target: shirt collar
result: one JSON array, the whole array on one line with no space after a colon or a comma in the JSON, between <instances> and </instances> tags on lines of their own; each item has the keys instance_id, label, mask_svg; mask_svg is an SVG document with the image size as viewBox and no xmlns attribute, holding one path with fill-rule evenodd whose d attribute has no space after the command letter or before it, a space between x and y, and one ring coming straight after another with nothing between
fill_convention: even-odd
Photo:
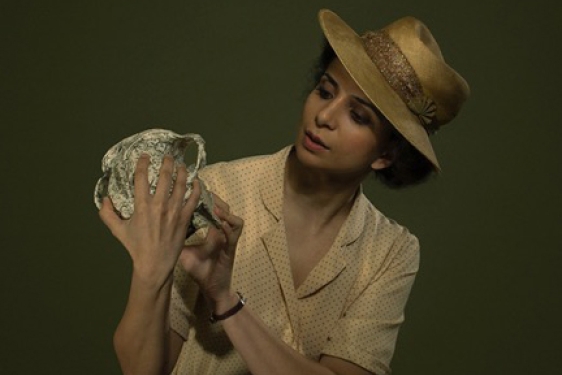
<instances>
[{"instance_id":1,"label":"shirt collar","mask_svg":"<svg viewBox=\"0 0 562 375\"><path fill-rule=\"evenodd\" d=\"M273 173L262 179L260 186L260 192L262 200L267 210L274 216L277 221L281 220L283 207L284 178L287 159L292 149L292 146L287 146L273 155L268 167ZM356 241L360 236L364 229L366 214L371 204L363 193L362 185L360 187L348 217L341 228L339 237L336 241L340 240L342 246L348 245Z\"/></svg>"},{"instance_id":2,"label":"shirt collar","mask_svg":"<svg viewBox=\"0 0 562 375\"><path fill-rule=\"evenodd\" d=\"M263 202L267 210L274 216L277 221L281 220L283 205L284 177L286 164L288 156L293 146L288 146L273 155L269 165L267 167L274 173L266 174L266 177L261 180L260 187L260 194Z\"/></svg>"}]
</instances>

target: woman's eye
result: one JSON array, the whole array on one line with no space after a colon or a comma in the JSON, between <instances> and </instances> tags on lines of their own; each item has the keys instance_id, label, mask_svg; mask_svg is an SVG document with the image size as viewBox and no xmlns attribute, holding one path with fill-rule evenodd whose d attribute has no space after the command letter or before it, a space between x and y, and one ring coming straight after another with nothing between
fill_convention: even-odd
<instances>
[{"instance_id":1,"label":"woman's eye","mask_svg":"<svg viewBox=\"0 0 562 375\"><path fill-rule=\"evenodd\" d=\"M320 98L325 99L330 99L331 97L331 93L322 86L318 86L316 89L317 92Z\"/></svg>"},{"instance_id":2,"label":"woman's eye","mask_svg":"<svg viewBox=\"0 0 562 375\"><path fill-rule=\"evenodd\" d=\"M361 124L363 125L370 124L370 120L368 116L364 116L353 110L351 112L351 117L356 123Z\"/></svg>"}]
</instances>

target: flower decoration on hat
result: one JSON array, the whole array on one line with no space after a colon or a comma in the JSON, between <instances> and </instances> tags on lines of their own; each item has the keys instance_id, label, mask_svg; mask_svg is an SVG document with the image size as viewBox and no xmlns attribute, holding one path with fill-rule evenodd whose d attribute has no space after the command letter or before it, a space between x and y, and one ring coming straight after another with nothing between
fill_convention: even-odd
<instances>
[{"instance_id":1,"label":"flower decoration on hat","mask_svg":"<svg viewBox=\"0 0 562 375\"><path fill-rule=\"evenodd\" d=\"M408 107L418 118L421 124L426 130L430 134L434 133L439 129L438 125L434 123L436 112L436 105L434 101L430 98L424 95L411 98L407 103L406 103Z\"/></svg>"}]
</instances>

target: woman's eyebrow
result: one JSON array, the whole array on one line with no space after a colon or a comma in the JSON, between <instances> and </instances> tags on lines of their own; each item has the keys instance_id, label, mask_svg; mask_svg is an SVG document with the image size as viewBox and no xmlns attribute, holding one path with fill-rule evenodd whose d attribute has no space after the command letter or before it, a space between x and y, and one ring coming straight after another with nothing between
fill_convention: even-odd
<instances>
[{"instance_id":1,"label":"woman's eyebrow","mask_svg":"<svg viewBox=\"0 0 562 375\"><path fill-rule=\"evenodd\" d=\"M335 87L339 87L338 83L336 81L329 73L325 72L324 75L329 82Z\"/></svg>"},{"instance_id":2,"label":"woman's eyebrow","mask_svg":"<svg viewBox=\"0 0 562 375\"><path fill-rule=\"evenodd\" d=\"M371 109L374 113L376 115L380 118L384 118L384 117L378 108L370 102L370 101L358 96L353 95L353 98L361 104ZM329 82L335 87L338 88L339 86L336 80L327 72L325 72L324 75Z\"/></svg>"}]
</instances>

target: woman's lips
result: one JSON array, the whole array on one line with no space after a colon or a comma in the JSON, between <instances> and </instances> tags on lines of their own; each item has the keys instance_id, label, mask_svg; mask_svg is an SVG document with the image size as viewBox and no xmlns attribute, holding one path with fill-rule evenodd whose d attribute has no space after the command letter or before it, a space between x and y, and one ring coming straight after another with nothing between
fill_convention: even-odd
<instances>
[{"instance_id":1,"label":"woman's lips","mask_svg":"<svg viewBox=\"0 0 562 375\"><path fill-rule=\"evenodd\" d=\"M306 130L305 135L305 146L310 149L315 150L329 150L329 148L322 140L322 139L312 133Z\"/></svg>"}]
</instances>

